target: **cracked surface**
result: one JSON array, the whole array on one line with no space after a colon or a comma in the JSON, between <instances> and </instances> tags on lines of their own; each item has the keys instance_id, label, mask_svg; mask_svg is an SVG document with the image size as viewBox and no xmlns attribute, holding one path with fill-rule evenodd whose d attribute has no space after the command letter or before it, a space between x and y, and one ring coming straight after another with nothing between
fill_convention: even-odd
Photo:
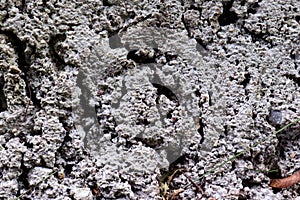
<instances>
[{"instance_id":1,"label":"cracked surface","mask_svg":"<svg viewBox=\"0 0 300 200\"><path fill-rule=\"evenodd\" d=\"M189 1L151 1L139 0L126 2L117 0L89 1L25 1L5 0L0 3L0 189L0 197L6 199L22 198L35 199L163 199L160 183L161 177L177 169L185 169L175 174L169 186L169 193L190 183L187 177L196 179L225 159L253 145L264 138L268 139L245 154L221 167L201 182L204 195L191 185L178 195L177 199L265 199L299 199L299 184L280 191L269 188L269 178L280 178L299 170L300 147L299 123L276 135L271 134L300 116L300 37L300 4L297 0L280 1L255 0Z\"/></svg>"}]
</instances>

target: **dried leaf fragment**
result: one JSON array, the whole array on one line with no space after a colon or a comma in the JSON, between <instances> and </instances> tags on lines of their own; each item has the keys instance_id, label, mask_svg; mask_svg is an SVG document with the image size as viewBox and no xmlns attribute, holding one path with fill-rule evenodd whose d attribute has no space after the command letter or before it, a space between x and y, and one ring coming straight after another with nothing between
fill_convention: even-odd
<instances>
[{"instance_id":1,"label":"dried leaf fragment","mask_svg":"<svg viewBox=\"0 0 300 200\"><path fill-rule=\"evenodd\" d=\"M300 182L300 170L296 172L290 176L285 178L279 179L271 179L270 184L271 187L276 188L286 188L291 186Z\"/></svg>"}]
</instances>

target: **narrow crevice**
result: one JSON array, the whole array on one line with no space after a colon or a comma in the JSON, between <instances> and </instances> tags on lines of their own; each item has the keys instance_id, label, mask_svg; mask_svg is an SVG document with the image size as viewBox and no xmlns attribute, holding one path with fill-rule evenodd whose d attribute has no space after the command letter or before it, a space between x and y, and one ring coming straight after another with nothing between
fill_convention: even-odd
<instances>
[{"instance_id":1,"label":"narrow crevice","mask_svg":"<svg viewBox=\"0 0 300 200\"><path fill-rule=\"evenodd\" d=\"M70 161L70 160L75 162L77 157L77 154L73 155L71 159L70 158L68 159L69 156L66 156L66 151L68 151L68 143L72 142L72 137L70 135L71 130L76 127L74 127L67 123L66 117L59 117L59 121L62 125L65 131L64 134L64 138L56 152L56 154L55 156L57 161L57 157L59 156L65 159L66 161ZM66 170L67 166L67 163L65 166L64 164L65 171L68 171ZM70 148L72 148L71 146Z\"/></svg>"},{"instance_id":2,"label":"narrow crevice","mask_svg":"<svg viewBox=\"0 0 300 200\"><path fill-rule=\"evenodd\" d=\"M246 200L250 199L250 195L243 194L245 193L241 190L238 196L238 200Z\"/></svg>"},{"instance_id":3,"label":"narrow crevice","mask_svg":"<svg viewBox=\"0 0 300 200\"><path fill-rule=\"evenodd\" d=\"M145 125L146 126L150 124L150 123L147 119L147 118L140 117L142 118L138 118L136 124L137 125Z\"/></svg>"},{"instance_id":4,"label":"narrow crevice","mask_svg":"<svg viewBox=\"0 0 300 200\"><path fill-rule=\"evenodd\" d=\"M196 48L199 53L204 56L207 56L208 55L207 51L208 52L207 46L201 38L197 38L195 39L197 43L196 46Z\"/></svg>"},{"instance_id":5,"label":"narrow crevice","mask_svg":"<svg viewBox=\"0 0 300 200\"><path fill-rule=\"evenodd\" d=\"M224 135L227 136L228 136L229 131L228 128L229 130L228 125L224 125L223 128L224 126Z\"/></svg>"},{"instance_id":6,"label":"narrow crevice","mask_svg":"<svg viewBox=\"0 0 300 200\"><path fill-rule=\"evenodd\" d=\"M7 103L5 95L3 90L5 81L4 80L4 76L0 75L0 112L6 111L7 109Z\"/></svg>"},{"instance_id":7,"label":"narrow crevice","mask_svg":"<svg viewBox=\"0 0 300 200\"><path fill-rule=\"evenodd\" d=\"M190 28L184 18L184 14L182 14L182 21L185 28L188 34L188 37L191 38L192 37L191 33Z\"/></svg>"},{"instance_id":8,"label":"narrow crevice","mask_svg":"<svg viewBox=\"0 0 300 200\"><path fill-rule=\"evenodd\" d=\"M253 110L252 111L252 118L255 122L255 120L257 117L257 112Z\"/></svg>"},{"instance_id":9,"label":"narrow crevice","mask_svg":"<svg viewBox=\"0 0 300 200\"><path fill-rule=\"evenodd\" d=\"M27 135L23 132L22 132L16 137L18 137L20 142L26 147L29 149L32 149L33 147L33 142L32 144L29 140L28 142Z\"/></svg>"},{"instance_id":10,"label":"narrow crevice","mask_svg":"<svg viewBox=\"0 0 300 200\"><path fill-rule=\"evenodd\" d=\"M293 50L292 50L290 54L290 58L293 60L295 67L296 71L298 68L298 63L300 63L296 61L299 60L300 60L300 54L299 53L300 51L296 49L295 49Z\"/></svg>"},{"instance_id":11,"label":"narrow crevice","mask_svg":"<svg viewBox=\"0 0 300 200\"><path fill-rule=\"evenodd\" d=\"M277 163L275 167L274 165L271 169L273 170L271 170L266 174L268 178L269 177L271 179L275 179L282 178L282 176L280 168Z\"/></svg>"},{"instance_id":12,"label":"narrow crevice","mask_svg":"<svg viewBox=\"0 0 300 200\"><path fill-rule=\"evenodd\" d=\"M209 106L212 106L213 104L212 100L213 92L212 91L208 91L209 100L208 101Z\"/></svg>"},{"instance_id":13,"label":"narrow crevice","mask_svg":"<svg viewBox=\"0 0 300 200\"><path fill-rule=\"evenodd\" d=\"M18 57L17 61L19 69L24 73L19 76L25 81L26 87L25 85L26 94L31 100L36 108L39 110L41 109L41 105L40 100L38 100L35 92L31 86L30 83L30 72L29 68L31 60L27 59L31 57L31 56L25 54L25 50L27 45L26 42L21 41L17 35L12 31L6 31L0 30L0 34L3 34L7 36L8 40L12 45L13 46Z\"/></svg>"},{"instance_id":14,"label":"narrow crevice","mask_svg":"<svg viewBox=\"0 0 300 200\"><path fill-rule=\"evenodd\" d=\"M100 190L98 186L97 181L92 182L94 183L89 184L89 187L92 192L93 196L97 198L98 197L100 197Z\"/></svg>"},{"instance_id":15,"label":"narrow crevice","mask_svg":"<svg viewBox=\"0 0 300 200\"><path fill-rule=\"evenodd\" d=\"M198 89L194 92L195 94L199 99L198 104L199 109L200 108L202 108L204 102L201 102L201 93L199 89Z\"/></svg>"},{"instance_id":16,"label":"narrow crevice","mask_svg":"<svg viewBox=\"0 0 300 200\"><path fill-rule=\"evenodd\" d=\"M59 71L63 70L63 67L67 65L66 64L64 60L59 54L58 52L63 50L61 49L57 49L60 47L57 45L59 42L63 42L66 38L66 34L64 33L60 34L53 35L51 36L48 43L49 45L49 53L52 60L58 70Z\"/></svg>"},{"instance_id":17,"label":"narrow crevice","mask_svg":"<svg viewBox=\"0 0 300 200\"><path fill-rule=\"evenodd\" d=\"M25 12L26 10L26 0L21 0L20 10L21 12Z\"/></svg>"},{"instance_id":18,"label":"narrow crevice","mask_svg":"<svg viewBox=\"0 0 300 200\"><path fill-rule=\"evenodd\" d=\"M65 154L64 150L65 152L64 147L65 147L67 143L72 141L72 137L71 139L70 134L69 132L66 132L63 140L60 146L57 150L57 154L58 153L62 155L62 157L64 157L63 155Z\"/></svg>"},{"instance_id":19,"label":"narrow crevice","mask_svg":"<svg viewBox=\"0 0 300 200\"><path fill-rule=\"evenodd\" d=\"M73 169L72 169L75 164L66 164L64 167L64 171L66 176L70 175Z\"/></svg>"},{"instance_id":20,"label":"narrow crevice","mask_svg":"<svg viewBox=\"0 0 300 200\"><path fill-rule=\"evenodd\" d=\"M199 11L200 14L199 17L200 19L202 15L201 16L202 12L202 8L198 6L192 5L186 10L194 10Z\"/></svg>"},{"instance_id":21,"label":"narrow crevice","mask_svg":"<svg viewBox=\"0 0 300 200\"><path fill-rule=\"evenodd\" d=\"M174 52L166 52L164 53L164 57L165 57L167 62L169 62L173 60L176 60L178 58L178 54Z\"/></svg>"},{"instance_id":22,"label":"narrow crevice","mask_svg":"<svg viewBox=\"0 0 300 200\"><path fill-rule=\"evenodd\" d=\"M201 138L199 142L200 144L204 144L203 143L205 139L204 129L205 125L201 117L199 120L199 128L197 130L201 137Z\"/></svg>"},{"instance_id":23,"label":"narrow crevice","mask_svg":"<svg viewBox=\"0 0 300 200\"><path fill-rule=\"evenodd\" d=\"M287 155L286 154L286 149L292 146L298 145L297 144L298 139L299 141L300 136L299 132L295 129L290 127L281 132L275 135L277 136L278 142L276 148L276 155L278 155L278 159L280 159L285 160ZM283 126L284 125L280 125L276 126L276 131L280 130Z\"/></svg>"},{"instance_id":24,"label":"narrow crevice","mask_svg":"<svg viewBox=\"0 0 300 200\"><path fill-rule=\"evenodd\" d=\"M17 197L18 196L22 195L21 192L22 189L26 189L25 190L29 189L30 185L29 186L28 176L30 169L27 168L24 164L24 154L22 154L21 166L20 167L22 170L22 172L17 179L19 184L19 188L17 193Z\"/></svg>"}]
</instances>

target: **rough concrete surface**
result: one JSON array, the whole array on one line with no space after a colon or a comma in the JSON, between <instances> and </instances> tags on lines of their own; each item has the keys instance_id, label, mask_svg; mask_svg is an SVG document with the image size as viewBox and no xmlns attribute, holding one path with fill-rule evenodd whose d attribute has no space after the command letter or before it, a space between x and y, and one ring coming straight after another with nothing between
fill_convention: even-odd
<instances>
[{"instance_id":1,"label":"rough concrete surface","mask_svg":"<svg viewBox=\"0 0 300 200\"><path fill-rule=\"evenodd\" d=\"M0 199L154 199L239 199L300 199L300 184L283 189L274 189L269 186L270 179L288 176L300 169L300 124L295 124L276 135L275 132L300 116L300 1L296 0L163 0L135 0L131 1L109 0L35 0L0 0ZM250 147L254 148L216 168L218 164ZM199 180L201 176L213 169L212 173Z\"/></svg>"}]
</instances>

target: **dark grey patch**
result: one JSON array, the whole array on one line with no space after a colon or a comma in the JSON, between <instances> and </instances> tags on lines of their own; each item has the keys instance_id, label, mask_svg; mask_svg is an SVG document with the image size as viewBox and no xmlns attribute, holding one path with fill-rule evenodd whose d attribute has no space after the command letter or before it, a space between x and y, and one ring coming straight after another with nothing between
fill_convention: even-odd
<instances>
[{"instance_id":1,"label":"dark grey patch","mask_svg":"<svg viewBox=\"0 0 300 200\"><path fill-rule=\"evenodd\" d=\"M275 125L280 125L282 121L282 115L281 111L275 110L271 110L269 116L268 120L270 124Z\"/></svg>"},{"instance_id":2,"label":"dark grey patch","mask_svg":"<svg viewBox=\"0 0 300 200\"><path fill-rule=\"evenodd\" d=\"M114 49L118 48L122 48L123 46L123 45L119 36L117 34L115 35L111 36L113 37L109 37L109 44L110 48Z\"/></svg>"}]
</instances>

